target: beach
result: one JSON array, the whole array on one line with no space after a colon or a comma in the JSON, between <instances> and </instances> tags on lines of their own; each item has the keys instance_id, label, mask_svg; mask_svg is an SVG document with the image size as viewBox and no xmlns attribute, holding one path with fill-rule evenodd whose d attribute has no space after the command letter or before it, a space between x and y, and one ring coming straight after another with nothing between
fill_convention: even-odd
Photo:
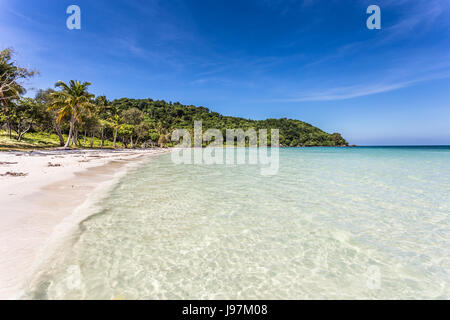
<instances>
[{"instance_id":1,"label":"beach","mask_svg":"<svg viewBox=\"0 0 450 320\"><path fill-rule=\"evenodd\" d=\"M0 299L62 300L159 299L415 299L449 299L449 255L450 227L448 193L450 148L446 147L359 147L355 148L281 148L280 153L280 171L274 176L262 176L259 165L176 164L167 150L148 150L0 153L1 175L7 172L28 174L24 176L0 176L2 210L0 224ZM240 149L243 154L250 150Z\"/></svg>"},{"instance_id":2,"label":"beach","mask_svg":"<svg viewBox=\"0 0 450 320\"><path fill-rule=\"evenodd\" d=\"M35 270L51 253L60 239L66 235L87 215L88 210L76 210L83 206L88 206L89 202L97 200L105 190L126 173L129 169L144 163L156 155L168 152L164 149L153 149L149 150L97 150L75 151L65 150L22 152L0 152L0 299L17 299Z\"/></svg>"}]
</instances>

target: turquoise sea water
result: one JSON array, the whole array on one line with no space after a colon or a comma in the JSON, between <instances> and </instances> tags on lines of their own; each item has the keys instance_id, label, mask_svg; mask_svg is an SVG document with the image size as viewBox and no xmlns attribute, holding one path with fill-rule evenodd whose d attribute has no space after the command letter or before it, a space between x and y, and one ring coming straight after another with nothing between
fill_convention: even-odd
<instances>
[{"instance_id":1,"label":"turquoise sea water","mask_svg":"<svg viewBox=\"0 0 450 320\"><path fill-rule=\"evenodd\" d=\"M429 298L450 299L450 148L442 147L340 148L281 149L279 173L272 176L262 176L257 165L174 165L169 154L159 157L123 178L100 205L96 213L81 223L74 242L63 252L58 252L61 261L43 267L45 271L27 294L29 298L122 299L360 299L366 298L389 299Z\"/></svg>"}]
</instances>

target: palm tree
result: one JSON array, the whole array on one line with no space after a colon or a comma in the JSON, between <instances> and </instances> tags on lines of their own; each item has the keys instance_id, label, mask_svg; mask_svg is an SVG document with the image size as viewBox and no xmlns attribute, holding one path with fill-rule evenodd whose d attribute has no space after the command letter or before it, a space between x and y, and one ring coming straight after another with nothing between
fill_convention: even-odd
<instances>
[{"instance_id":1,"label":"palm tree","mask_svg":"<svg viewBox=\"0 0 450 320\"><path fill-rule=\"evenodd\" d=\"M158 143L161 148L164 147L165 144L170 142L170 133L167 132L171 130L168 130L165 124L161 121L159 121L156 127L156 131L158 132L159 136Z\"/></svg>"},{"instance_id":2,"label":"palm tree","mask_svg":"<svg viewBox=\"0 0 450 320\"><path fill-rule=\"evenodd\" d=\"M70 80L69 85L62 81L58 81L54 86L62 89L51 94L53 101L49 109L58 109L58 122L60 123L65 116L70 117L70 126L68 139L64 147L68 147L71 139L73 140L74 127L77 121L79 124L82 120L82 115L85 110L86 109L91 106L91 100L94 96L87 91L87 87L91 85L91 83L87 82L82 83L79 81Z\"/></svg>"},{"instance_id":3,"label":"palm tree","mask_svg":"<svg viewBox=\"0 0 450 320\"><path fill-rule=\"evenodd\" d=\"M116 147L116 143L118 131L119 129L122 125L124 121L124 120L122 116L121 111L117 106L113 106L109 108L110 116L108 119L111 125L114 129L114 138L113 145L115 149Z\"/></svg>"},{"instance_id":4,"label":"palm tree","mask_svg":"<svg viewBox=\"0 0 450 320\"><path fill-rule=\"evenodd\" d=\"M116 147L116 143L118 130L121 126L123 123L123 119L118 113L110 118L110 121L114 129L114 138L113 145L115 149Z\"/></svg>"},{"instance_id":5,"label":"palm tree","mask_svg":"<svg viewBox=\"0 0 450 320\"><path fill-rule=\"evenodd\" d=\"M104 132L105 128L108 124L107 118L110 110L111 108L109 101L107 100L105 96L100 96L96 98L95 102L97 107L96 106L96 111L99 117L99 121L101 130L101 146L103 149L104 145L105 137Z\"/></svg>"}]
</instances>

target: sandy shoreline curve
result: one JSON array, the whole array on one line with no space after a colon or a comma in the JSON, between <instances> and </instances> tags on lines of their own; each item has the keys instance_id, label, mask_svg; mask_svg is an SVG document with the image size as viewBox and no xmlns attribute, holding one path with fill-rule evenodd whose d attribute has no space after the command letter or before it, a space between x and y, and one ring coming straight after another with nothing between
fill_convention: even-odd
<instances>
[{"instance_id":1,"label":"sandy shoreline curve","mask_svg":"<svg viewBox=\"0 0 450 320\"><path fill-rule=\"evenodd\" d=\"M155 156L170 152L166 149L153 149L149 150L67 150L20 152L0 152L0 294L0 299L20 299L23 289L27 287L36 268L49 256L52 246L72 228L76 228L78 222L86 217L83 213L91 203L99 199L102 193L130 169L146 162Z\"/></svg>"}]
</instances>

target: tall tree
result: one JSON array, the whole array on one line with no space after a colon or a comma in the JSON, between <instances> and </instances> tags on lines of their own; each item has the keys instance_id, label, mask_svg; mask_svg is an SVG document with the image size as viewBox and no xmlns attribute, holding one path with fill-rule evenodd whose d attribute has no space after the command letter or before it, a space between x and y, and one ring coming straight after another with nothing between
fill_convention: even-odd
<instances>
[{"instance_id":1,"label":"tall tree","mask_svg":"<svg viewBox=\"0 0 450 320\"><path fill-rule=\"evenodd\" d=\"M81 123L83 113L92 105L91 100L94 96L87 91L87 88L92 84L88 82L81 83L80 81L70 80L69 85L62 81L58 81L55 85L56 88L60 88L61 90L51 94L53 101L50 108L58 110L58 122L61 122L63 118L67 116L70 118L69 127L69 133L67 141L64 146L65 148L69 147L70 141L73 141L75 124L77 123Z\"/></svg>"},{"instance_id":2,"label":"tall tree","mask_svg":"<svg viewBox=\"0 0 450 320\"><path fill-rule=\"evenodd\" d=\"M21 98L11 109L11 117L10 115L11 123L11 129L17 133L17 140L21 141L22 138L42 116L43 114L42 106L33 99L29 98Z\"/></svg>"},{"instance_id":3,"label":"tall tree","mask_svg":"<svg viewBox=\"0 0 450 320\"><path fill-rule=\"evenodd\" d=\"M40 89L36 94L35 99L37 103L43 106L42 110L47 110L45 119L46 121L46 128L51 128L55 131L58 136L60 145L61 147L65 145L65 142L63 137L61 125L58 119L58 112L54 109L49 110L53 99L50 95L56 91L50 88L45 90Z\"/></svg>"},{"instance_id":4,"label":"tall tree","mask_svg":"<svg viewBox=\"0 0 450 320\"><path fill-rule=\"evenodd\" d=\"M137 134L136 129L140 124L144 122L144 113L137 108L134 107L127 110L123 112L123 118L127 125L129 125L127 132L129 132L130 139L131 143L131 147L132 149L134 144L133 139L133 135Z\"/></svg>"},{"instance_id":5,"label":"tall tree","mask_svg":"<svg viewBox=\"0 0 450 320\"><path fill-rule=\"evenodd\" d=\"M116 147L117 135L120 128L124 122L121 110L120 108L113 106L110 110L110 116L108 119L111 125L114 130L114 136L113 145L115 149Z\"/></svg>"},{"instance_id":6,"label":"tall tree","mask_svg":"<svg viewBox=\"0 0 450 320\"><path fill-rule=\"evenodd\" d=\"M108 122L109 112L111 108L110 103L105 96L99 96L95 99L96 111L98 115L101 132L101 147L104 147L105 135L105 129L108 125Z\"/></svg>"},{"instance_id":7,"label":"tall tree","mask_svg":"<svg viewBox=\"0 0 450 320\"><path fill-rule=\"evenodd\" d=\"M13 49L5 49L0 52L0 105L7 121L9 136L11 138L10 108L15 104L10 103L18 98L27 92L24 86L26 79L30 78L38 72L17 66L17 62L13 60Z\"/></svg>"}]
</instances>

